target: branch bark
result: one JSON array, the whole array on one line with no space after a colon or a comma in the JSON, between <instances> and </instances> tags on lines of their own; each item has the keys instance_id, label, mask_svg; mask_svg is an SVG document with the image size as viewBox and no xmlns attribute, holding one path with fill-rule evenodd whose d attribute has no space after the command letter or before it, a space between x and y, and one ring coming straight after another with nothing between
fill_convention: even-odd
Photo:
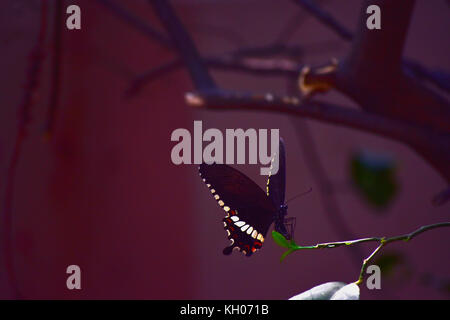
<instances>
[{"instance_id":1,"label":"branch bark","mask_svg":"<svg viewBox=\"0 0 450 320\"><path fill-rule=\"evenodd\" d=\"M284 59L256 58L246 58L236 57L231 55L216 57L204 57L203 62L207 68L231 72L240 72L253 75L274 77L272 76L280 76L297 79L299 73L303 66L290 60ZM146 85L166 74L185 67L182 58L177 58L169 62L149 70L136 77L132 82L126 93L126 97L131 97L140 91Z\"/></svg>"},{"instance_id":2,"label":"branch bark","mask_svg":"<svg viewBox=\"0 0 450 320\"><path fill-rule=\"evenodd\" d=\"M162 46L173 51L174 47L172 41L165 35L160 32L138 17L131 12L119 5L113 0L95 0L102 5L112 13L119 18L148 37L155 41Z\"/></svg>"},{"instance_id":3,"label":"branch bark","mask_svg":"<svg viewBox=\"0 0 450 320\"><path fill-rule=\"evenodd\" d=\"M355 39L351 52L343 62L328 70L321 68L319 74L312 69L304 69L300 81L309 90L307 93L323 92L333 88L342 92L357 102L366 112L357 115L326 107L316 102L308 102L309 106L302 105L302 110L294 110L292 104L272 106L244 97L244 101L227 96L225 102L221 96L218 100L210 95L214 91L223 97L223 93L216 87L207 69L207 65L200 57L192 41L168 2L157 0L148 0L154 7L162 22L171 35L171 40L157 32L129 13L125 12L111 0L96 0L106 5L117 15L152 38L172 49L176 47L186 65L197 88L203 87L196 96L188 95L194 101L200 101L201 95L209 96L205 101L219 102L217 108L237 108L229 103L235 100L238 108L244 108L243 104L265 110L285 112L304 116L377 134L394 139L407 144L420 155L450 183L450 176L450 108L447 101L424 86L410 75L418 69L416 63L412 69L410 61L404 61L403 65L408 68L408 75L403 72L400 63L406 33L415 0L409 0L405 3L382 0L370 1L366 0L363 4L363 10L370 4L378 4L382 9L384 26L394 23L392 30L400 30L391 34L385 30L369 30L365 27L366 13L362 10L360 18L360 27L355 36L328 13L321 9L311 0L296 0L345 40ZM425 68L420 68L420 77L427 77L433 73L423 72ZM373 123L374 119L388 125L384 128ZM391 47L391 41L395 43L391 56L389 50L384 49ZM354 122L361 119L363 126ZM391 126L399 123L398 130ZM383 54L373 54L372 49Z\"/></svg>"},{"instance_id":4,"label":"branch bark","mask_svg":"<svg viewBox=\"0 0 450 320\"><path fill-rule=\"evenodd\" d=\"M196 88L200 90L209 90L217 88L214 81L210 75L205 65L203 60L200 56L196 47L193 41L177 16L169 1L163 0L149 0L149 2L153 7L161 22L168 32L175 47L186 65Z\"/></svg>"},{"instance_id":5,"label":"branch bark","mask_svg":"<svg viewBox=\"0 0 450 320\"><path fill-rule=\"evenodd\" d=\"M409 233L403 235L386 238L387 237L370 237L353 240L342 241L322 243L319 243L315 245L303 246L297 245L292 239L289 243L286 239L283 246L289 249L283 253L281 260L293 252L301 250L330 249L353 246L357 244L372 242L376 242L380 244L376 248L363 262L359 277L355 283L360 284L363 280L364 276L364 272L368 264L373 258L382 248L391 243L401 241L407 242L418 236L420 234L430 230L446 227L450 227L450 222L442 222L423 226ZM273 230L272 235L276 243L280 243L276 239L284 236Z\"/></svg>"},{"instance_id":6,"label":"branch bark","mask_svg":"<svg viewBox=\"0 0 450 320\"><path fill-rule=\"evenodd\" d=\"M365 0L362 6L358 30L354 38L351 52L342 62L329 64L328 68L304 68L300 78L300 88L304 94L309 96L332 89L336 89L351 98L365 111L391 119L395 119L421 128L422 132L429 137L428 142L417 136L412 139L397 139L407 144L419 154L450 183L450 138L450 106L448 102L404 71L402 67L402 58L404 43L415 0L410 0L401 3L393 1L381 0L371 1ZM382 13L382 25L381 30L369 30L366 26L367 15L364 11L370 3L380 6ZM415 134L411 130L411 137Z\"/></svg>"}]
</instances>

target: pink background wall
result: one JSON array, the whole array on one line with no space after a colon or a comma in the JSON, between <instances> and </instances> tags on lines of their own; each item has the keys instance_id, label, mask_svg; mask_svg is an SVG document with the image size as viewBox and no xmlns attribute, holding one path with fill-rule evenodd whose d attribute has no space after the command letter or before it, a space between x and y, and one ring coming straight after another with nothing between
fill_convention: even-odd
<instances>
[{"instance_id":1,"label":"pink background wall","mask_svg":"<svg viewBox=\"0 0 450 320\"><path fill-rule=\"evenodd\" d=\"M361 265L352 259L351 248L298 252L279 263L282 250L268 238L262 250L249 259L237 253L225 257L221 251L228 243L221 222L223 214L199 178L195 166L175 166L170 162L171 132L179 127L193 131L193 120L203 120L203 128L280 128L287 147L287 198L312 187L314 192L289 204L289 215L297 217L296 241L300 244L345 240L339 237L323 208L316 183L305 161L295 129L300 120L281 115L246 112L218 112L195 110L184 105L183 93L193 88L186 73L181 71L165 75L145 88L137 97L127 100L123 96L134 76L172 59L172 54L126 25L93 1L80 0L82 15L82 31L64 31L62 89L55 134L50 141L44 141L43 135L49 88L49 61L45 61L28 131L17 170L14 197L14 262L21 298L33 298L258 299L284 299L326 281L355 281ZM393 203L383 215L372 209L354 192L346 189L336 195L344 222L356 237L391 236L409 232L422 225L448 220L448 205L438 208L431 207L430 198L445 187L445 181L420 158L403 145L371 135L311 121L310 125L322 162L331 180L341 184L348 179L349 158L353 150L363 147L392 154L399 164L398 177L402 189ZM203 54L216 54L236 48L236 39L246 46L265 45L274 40L285 22L301 10L289 2L247 0L243 1L173 1ZM5 178L16 129L16 111L22 97L29 52L35 41L39 20L39 1L3 1L1 11L0 43L2 47L0 107L0 201L4 201ZM386 252L399 251L405 255L409 278L382 279L382 291L363 290L362 298L441 299L449 296L421 281L423 274L431 273L434 279L449 280L448 230L442 229L425 233L409 244L397 243L386 248ZM449 70L448 7L447 2L419 0L416 5L404 55L417 60L427 67ZM332 57L343 57L349 46L306 13L300 17L305 20L291 42L324 49L307 51L303 62L314 64L326 62ZM221 87L259 92L286 93L286 81L280 78L259 78L235 73L213 72ZM323 1L329 11L348 28L355 28L361 1ZM76 263L82 268L82 291L67 291L65 267ZM145 0L120 2L154 25L157 21ZM262 187L266 179L258 174L259 166L239 166ZM322 97L337 104L352 105L351 101L335 92ZM0 298L11 297L5 284L5 273L0 271ZM375 247L369 244L359 247L366 257ZM217 27L233 30L231 42ZM51 41L46 41L46 54L51 55Z\"/></svg>"}]
</instances>

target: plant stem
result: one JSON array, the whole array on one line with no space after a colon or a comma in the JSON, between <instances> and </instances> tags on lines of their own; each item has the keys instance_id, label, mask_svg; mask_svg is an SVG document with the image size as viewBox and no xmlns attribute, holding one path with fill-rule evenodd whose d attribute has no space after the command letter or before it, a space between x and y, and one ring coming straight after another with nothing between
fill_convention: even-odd
<instances>
[{"instance_id":1,"label":"plant stem","mask_svg":"<svg viewBox=\"0 0 450 320\"><path fill-rule=\"evenodd\" d=\"M359 285L363 281L364 277L364 272L366 269L368 264L376 254L379 250L380 251L385 244L385 242L381 241L380 245L370 254L370 256L365 259L364 260L361 269L359 277L355 284Z\"/></svg>"},{"instance_id":2,"label":"plant stem","mask_svg":"<svg viewBox=\"0 0 450 320\"><path fill-rule=\"evenodd\" d=\"M328 249L345 246L350 246L366 242L378 242L379 244L376 248L363 262L358 280L355 282L358 286L363 281L364 277L364 272L368 264L379 251L384 247L390 243L400 241L404 241L406 242L411 240L420 234L429 230L444 227L450 227L450 222L443 222L439 223L421 226L421 227L409 233L402 235L388 238L382 237L375 237L363 238L354 240L322 243L310 246L300 246L296 245L289 249L290 253L294 251L300 250L311 249L321 249L326 248Z\"/></svg>"}]
</instances>

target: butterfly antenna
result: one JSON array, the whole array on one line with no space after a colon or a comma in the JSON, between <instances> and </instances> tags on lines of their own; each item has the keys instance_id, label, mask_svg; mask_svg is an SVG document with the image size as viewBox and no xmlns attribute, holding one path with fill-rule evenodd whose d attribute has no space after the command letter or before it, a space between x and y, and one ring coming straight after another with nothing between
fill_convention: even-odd
<instances>
[{"instance_id":1,"label":"butterfly antenna","mask_svg":"<svg viewBox=\"0 0 450 320\"><path fill-rule=\"evenodd\" d=\"M302 193L298 194L295 196L286 201L286 203L287 203L297 198L307 194L311 192L312 192L312 187L310 187L309 190L306 191Z\"/></svg>"}]
</instances>

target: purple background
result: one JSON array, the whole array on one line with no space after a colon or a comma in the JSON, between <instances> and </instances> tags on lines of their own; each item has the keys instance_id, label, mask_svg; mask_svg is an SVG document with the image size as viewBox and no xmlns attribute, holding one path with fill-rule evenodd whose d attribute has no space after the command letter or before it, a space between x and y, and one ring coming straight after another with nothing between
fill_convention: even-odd
<instances>
[{"instance_id":1,"label":"purple background","mask_svg":"<svg viewBox=\"0 0 450 320\"><path fill-rule=\"evenodd\" d=\"M305 161L295 129L301 119L281 115L247 112L203 111L187 107L182 96L193 87L184 70L164 75L129 101L122 96L135 76L172 59L174 55L122 22L94 1L72 1L82 8L82 31L64 31L61 97L54 136L48 141L43 140L43 127L48 106L52 23L45 44L46 57L31 112L32 116L16 172L13 207L14 263L19 291L22 298L229 299L284 299L327 281L356 281L361 265L351 254L352 248L296 252L280 265L281 249L268 237L262 250L249 259L240 254L222 255L222 250L228 243L221 222L223 214L199 178L195 166L175 166L170 161L171 132L179 127L193 131L193 120L203 120L203 128L279 128L287 146L287 198L313 187L312 193L289 204L289 215L297 217L296 241L300 244L345 240L339 237L324 210L315 181ZM343 187L336 195L345 223L355 237L391 236L410 232L419 226L447 220L449 205L434 209L429 200L446 186L445 181L418 156L404 145L372 135L308 120L323 165L331 181ZM267 45L275 39L286 21L302 10L288 1L173 1L178 12L203 54L218 54L243 46ZM0 200L4 202L5 178L16 133L17 108L22 98L30 52L39 30L39 1L8 1L2 1L0 13L1 74L0 111ZM386 248L384 252L402 252L406 262L391 279L382 277L381 291L362 290L362 299L448 299L448 295L436 287L449 279L448 229L439 229L424 234L408 244L396 243ZM398 178L401 188L392 205L382 214L371 208L347 185L350 153L362 147L394 155L399 167ZM404 55L428 67L449 70L448 5L445 1L420 1L416 3ZM305 12L298 17L304 21L290 42L307 47L303 62L316 65L344 56L350 46ZM238 73L213 72L215 79L224 88L285 94L287 83L283 78L259 78ZM321 1L347 28L354 30L360 10L360 1ZM69 291L66 287L66 266L78 264L82 271L82 291ZM119 2L159 28L149 5L143 0ZM238 167L263 187L265 182L257 166ZM320 98L338 104L354 106L352 102L338 93L332 92ZM10 298L4 272L0 269L0 298ZM374 248L374 244L365 244L359 248L366 257ZM432 283L421 280L426 273L432 273Z\"/></svg>"}]
</instances>

